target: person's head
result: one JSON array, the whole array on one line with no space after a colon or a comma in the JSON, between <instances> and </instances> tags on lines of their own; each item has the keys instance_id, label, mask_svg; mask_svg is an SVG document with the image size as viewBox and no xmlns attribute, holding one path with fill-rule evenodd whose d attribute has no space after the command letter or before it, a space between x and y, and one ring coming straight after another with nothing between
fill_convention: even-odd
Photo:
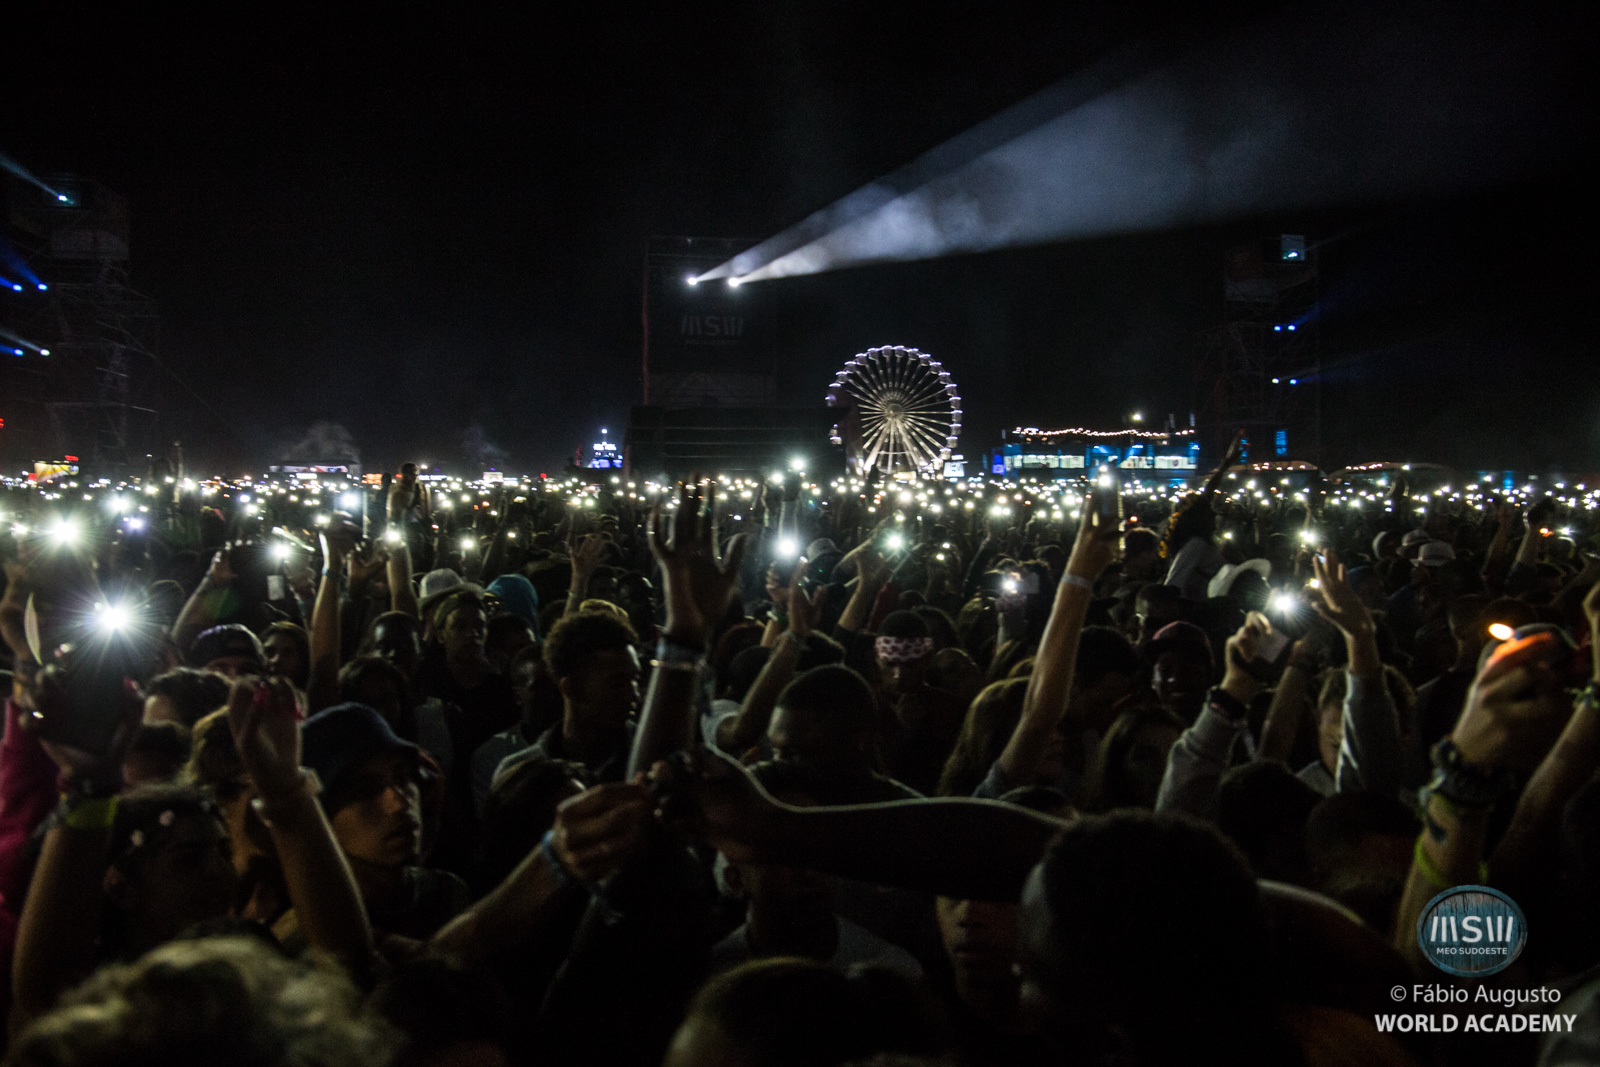
<instances>
[{"instance_id":1,"label":"person's head","mask_svg":"<svg viewBox=\"0 0 1600 1067\"><path fill-rule=\"evenodd\" d=\"M422 657L422 629L417 618L407 613L392 611L381 614L373 620L361 650L362 654L376 655L392 663L410 681L415 681Z\"/></svg>"},{"instance_id":2,"label":"person's head","mask_svg":"<svg viewBox=\"0 0 1600 1067\"><path fill-rule=\"evenodd\" d=\"M1138 626L1138 637L1141 642L1151 640L1162 628L1183 619L1183 603L1181 593L1177 587L1166 585L1146 585L1139 590L1135 602L1135 616Z\"/></svg>"},{"instance_id":3,"label":"person's head","mask_svg":"<svg viewBox=\"0 0 1600 1067\"><path fill-rule=\"evenodd\" d=\"M1489 603L1489 599L1481 594L1465 594L1454 599L1448 607L1446 616L1450 633L1463 655L1474 660L1488 637L1485 616Z\"/></svg>"},{"instance_id":4,"label":"person's head","mask_svg":"<svg viewBox=\"0 0 1600 1067\"><path fill-rule=\"evenodd\" d=\"M331 707L308 718L302 725L302 764L316 772L322 786L319 798L343 851L352 862L392 870L414 865L420 858L423 828L418 770L418 748L397 736L383 718L372 708L352 702Z\"/></svg>"},{"instance_id":5,"label":"person's head","mask_svg":"<svg viewBox=\"0 0 1600 1067\"><path fill-rule=\"evenodd\" d=\"M142 722L123 761L123 779L128 786L140 786L175 781L189 762L191 745L191 732L189 727L177 721Z\"/></svg>"},{"instance_id":6,"label":"person's head","mask_svg":"<svg viewBox=\"0 0 1600 1067\"><path fill-rule=\"evenodd\" d=\"M912 610L897 610L886 616L878 632L876 654L882 690L892 696L902 695L919 687L922 683L926 666L933 652L933 640L926 620Z\"/></svg>"},{"instance_id":7,"label":"person's head","mask_svg":"<svg viewBox=\"0 0 1600 1067\"><path fill-rule=\"evenodd\" d=\"M173 938L193 925L230 914L239 888L227 831L220 810L207 793L193 786L162 784L132 789L120 798L111 834L110 864L105 876L107 949L130 958Z\"/></svg>"},{"instance_id":8,"label":"person's head","mask_svg":"<svg viewBox=\"0 0 1600 1067\"><path fill-rule=\"evenodd\" d=\"M501 612L488 620L484 650L491 668L497 672L504 673L512 659L518 652L535 644L535 636L533 626L520 616Z\"/></svg>"},{"instance_id":9,"label":"person's head","mask_svg":"<svg viewBox=\"0 0 1600 1067\"><path fill-rule=\"evenodd\" d=\"M1244 852L1259 877L1305 885L1309 877L1304 842L1306 821L1321 795L1277 760L1255 760L1229 770L1223 776L1218 787L1218 828Z\"/></svg>"},{"instance_id":10,"label":"person's head","mask_svg":"<svg viewBox=\"0 0 1600 1067\"><path fill-rule=\"evenodd\" d=\"M1358 791L1345 791L1323 798L1312 810L1306 822L1305 840L1312 887L1350 908L1381 933L1388 935L1412 861L1412 853L1420 827L1416 815L1396 797Z\"/></svg>"},{"instance_id":11,"label":"person's head","mask_svg":"<svg viewBox=\"0 0 1600 1067\"><path fill-rule=\"evenodd\" d=\"M261 675L265 669L265 655L261 643L247 627L236 624L227 624L206 629L196 637L189 652L190 666L219 673L231 679L249 675Z\"/></svg>"},{"instance_id":12,"label":"person's head","mask_svg":"<svg viewBox=\"0 0 1600 1067\"><path fill-rule=\"evenodd\" d=\"M1076 717L1098 728L1103 728L1115 716L1115 709L1137 691L1143 671L1143 665L1135 648L1122 633L1109 626L1087 626L1082 631L1075 664L1070 702Z\"/></svg>"},{"instance_id":13,"label":"person's head","mask_svg":"<svg viewBox=\"0 0 1600 1067\"><path fill-rule=\"evenodd\" d=\"M513 1033L519 1015L503 984L489 968L469 967L458 961L424 954L392 968L370 998L370 1006L405 1036L404 1052L390 1067L504 1067L515 1061L508 1050L516 1043Z\"/></svg>"},{"instance_id":14,"label":"person's head","mask_svg":"<svg viewBox=\"0 0 1600 1067\"><path fill-rule=\"evenodd\" d=\"M487 637L488 610L484 597L472 589L449 594L437 608L433 617L434 624L446 653L453 656L482 654Z\"/></svg>"},{"instance_id":15,"label":"person's head","mask_svg":"<svg viewBox=\"0 0 1600 1067\"><path fill-rule=\"evenodd\" d=\"M36 1019L14 1040L6 1063L19 1067L102 1067L155 1064L229 1064L235 1067L299 1067L306 1064L340 1064L346 1067L380 1067L389 1064L399 1045L398 1034L362 1006L362 995L340 970L289 957L255 938L229 937L177 941L158 948L134 962L103 967L67 995L53 1011Z\"/></svg>"},{"instance_id":16,"label":"person's head","mask_svg":"<svg viewBox=\"0 0 1600 1067\"><path fill-rule=\"evenodd\" d=\"M1090 771L1086 804L1089 810L1100 812L1121 808L1153 809L1170 751L1185 727L1169 710L1158 706L1140 708L1121 714L1103 736Z\"/></svg>"},{"instance_id":17,"label":"person's head","mask_svg":"<svg viewBox=\"0 0 1600 1067\"><path fill-rule=\"evenodd\" d=\"M303 690L309 678L310 658L309 636L303 627L287 621L280 621L269 625L262 638L266 670L269 675L284 678Z\"/></svg>"},{"instance_id":18,"label":"person's head","mask_svg":"<svg viewBox=\"0 0 1600 1067\"><path fill-rule=\"evenodd\" d=\"M1214 663L1210 640L1202 628L1186 622L1173 622L1157 632L1145 649L1145 657L1152 666L1152 689L1158 702L1184 722L1193 722L1198 715L1214 673Z\"/></svg>"},{"instance_id":19,"label":"person's head","mask_svg":"<svg viewBox=\"0 0 1600 1067\"><path fill-rule=\"evenodd\" d=\"M882 1052L940 1052L938 1027L926 1016L922 1002L901 978L860 969L848 975L822 962L782 957L745 963L713 978L696 994L667 1051L662 1067L837 1067Z\"/></svg>"},{"instance_id":20,"label":"person's head","mask_svg":"<svg viewBox=\"0 0 1600 1067\"><path fill-rule=\"evenodd\" d=\"M1124 534L1122 572L1125 579L1137 581L1153 581L1161 575L1166 565L1159 553L1160 537L1152 530L1140 526L1129 530Z\"/></svg>"},{"instance_id":21,"label":"person's head","mask_svg":"<svg viewBox=\"0 0 1600 1067\"><path fill-rule=\"evenodd\" d=\"M145 722L172 721L191 727L203 717L224 706L228 700L229 684L227 677L215 672L180 667L156 676L143 686L145 697L143 718Z\"/></svg>"},{"instance_id":22,"label":"person's head","mask_svg":"<svg viewBox=\"0 0 1600 1067\"><path fill-rule=\"evenodd\" d=\"M1027 678L1016 678L990 683L971 702L955 745L941 775L938 792L942 796L969 796L982 781L1004 749L1019 720L1028 685ZM1064 762L1064 746L1056 735L1052 735L1039 777L1049 782L1059 778Z\"/></svg>"},{"instance_id":23,"label":"person's head","mask_svg":"<svg viewBox=\"0 0 1600 1067\"><path fill-rule=\"evenodd\" d=\"M562 706L561 694L545 662L542 646L530 646L518 652L512 659L506 671L518 708L524 735L531 738L560 717Z\"/></svg>"},{"instance_id":24,"label":"person's head","mask_svg":"<svg viewBox=\"0 0 1600 1067\"><path fill-rule=\"evenodd\" d=\"M415 724L412 712L413 698L410 686L404 674L389 660L374 655L356 656L339 670L337 697L342 702L355 702L374 709L398 733L414 741Z\"/></svg>"},{"instance_id":25,"label":"person's head","mask_svg":"<svg viewBox=\"0 0 1600 1067\"><path fill-rule=\"evenodd\" d=\"M1025 882L1018 919L1023 1006L1047 1036L1078 1061L1147 1064L1186 1062L1199 1047L1222 1062L1263 1062L1252 1047L1261 1032L1239 1024L1241 1018L1260 1018L1267 998L1265 932L1256 883L1243 856L1213 828L1179 815L1122 812L1081 818L1064 828Z\"/></svg>"},{"instance_id":26,"label":"person's head","mask_svg":"<svg viewBox=\"0 0 1600 1067\"><path fill-rule=\"evenodd\" d=\"M780 693L768 729L768 739L776 760L803 763L835 771L851 771L869 768L875 747L876 702L871 689L858 673L841 664L818 667L799 675Z\"/></svg>"},{"instance_id":27,"label":"person's head","mask_svg":"<svg viewBox=\"0 0 1600 1067\"><path fill-rule=\"evenodd\" d=\"M568 727L621 731L638 704L641 668L635 645L637 638L631 626L616 614L605 612L581 612L563 617L552 629L544 647L545 660L561 693Z\"/></svg>"}]
</instances>

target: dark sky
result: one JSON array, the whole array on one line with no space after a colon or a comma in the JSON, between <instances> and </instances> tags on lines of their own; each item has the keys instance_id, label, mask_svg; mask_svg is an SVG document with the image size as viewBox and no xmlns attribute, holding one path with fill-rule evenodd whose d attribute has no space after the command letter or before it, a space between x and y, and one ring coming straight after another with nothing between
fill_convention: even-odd
<instances>
[{"instance_id":1,"label":"dark sky","mask_svg":"<svg viewBox=\"0 0 1600 1067\"><path fill-rule=\"evenodd\" d=\"M91 23L85 10L8 35L0 150L39 173L69 171L102 179L132 201L134 284L161 302L167 422L202 467L272 462L322 419L345 425L369 465L415 458L472 469L486 444L511 469L552 468L602 425L620 426L638 395L639 297L643 241L652 234L767 236L1084 65L1149 36L1200 41L1273 10L1269 4L1198 6L1176 24L1164 4L774 2L627 7L543 4L493 15L391 7L369 21L276 17ZM1005 425L1113 424L1128 410L1188 412L1198 331L1220 320L1221 252L1240 239L1288 230L1330 240L1323 253L1326 460L1434 459L1474 466L1551 465L1600 470L1600 386L1592 370L1594 170L1576 143L1572 160L1532 167L1516 184L1157 233L855 270L769 284L789 329L783 378L799 397L819 397L842 360L867 345L905 343L936 353L963 386L969 454L994 445Z\"/></svg>"}]
</instances>

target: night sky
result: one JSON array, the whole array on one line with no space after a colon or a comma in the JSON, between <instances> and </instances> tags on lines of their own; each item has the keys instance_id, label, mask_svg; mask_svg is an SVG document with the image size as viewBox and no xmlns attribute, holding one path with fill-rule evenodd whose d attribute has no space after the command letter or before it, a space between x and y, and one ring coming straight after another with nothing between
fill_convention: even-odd
<instances>
[{"instance_id":1,"label":"night sky","mask_svg":"<svg viewBox=\"0 0 1600 1067\"><path fill-rule=\"evenodd\" d=\"M165 426L201 469L250 469L282 458L321 420L343 425L369 467L411 458L473 472L484 461L515 470L554 469L602 425L620 428L638 395L640 272L650 234L766 237L1087 64L1146 38L1204 42L1273 11L1273 5L1209 5L1173 23L1166 4L811 3L538 6L494 15L390 7L371 20L270 17L232 23L186 19L94 24L84 8L55 23L13 28L4 66L0 150L37 173L70 172L102 180L133 206L133 283L161 303ZM759 296L786 327L781 383L797 397L819 399L841 362L868 345L907 344L935 353L963 386L968 454L995 446L1003 426L1117 425L1129 410L1188 415L1199 331L1221 320L1221 254L1239 240L1290 231L1327 241L1323 249L1324 466L1374 458L1600 471L1600 380L1593 371L1595 172L1585 133L1564 159L1533 163L1509 183L1187 228L765 282ZM1578 18L1578 6L1507 7L1547 23ZM1573 112L1592 106L1587 73L1574 75ZM1529 58L1575 72L1585 61L1574 52Z\"/></svg>"}]
</instances>

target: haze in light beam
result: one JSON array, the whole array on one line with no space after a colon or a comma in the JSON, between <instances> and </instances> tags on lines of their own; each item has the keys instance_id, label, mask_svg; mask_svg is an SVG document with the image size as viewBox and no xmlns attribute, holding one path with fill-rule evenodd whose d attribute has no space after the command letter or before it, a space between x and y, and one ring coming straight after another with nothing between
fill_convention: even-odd
<instances>
[{"instance_id":1,"label":"haze in light beam","mask_svg":"<svg viewBox=\"0 0 1600 1067\"><path fill-rule=\"evenodd\" d=\"M1592 138L1580 115L1575 41L1583 36L1572 15L1528 8L1485 11L1466 5L1415 8L1356 4L1295 13L1224 38L1145 74L1126 62L1050 89L706 274L755 281L887 261L922 259L1117 233L1168 228L1259 213L1454 191L1501 182L1577 153ZM1037 121L992 146L1028 116Z\"/></svg>"}]
</instances>

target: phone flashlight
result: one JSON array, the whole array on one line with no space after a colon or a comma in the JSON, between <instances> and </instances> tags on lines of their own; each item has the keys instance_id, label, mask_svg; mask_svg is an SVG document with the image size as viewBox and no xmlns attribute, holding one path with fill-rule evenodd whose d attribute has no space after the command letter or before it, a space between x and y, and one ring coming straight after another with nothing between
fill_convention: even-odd
<instances>
[{"instance_id":1,"label":"phone flashlight","mask_svg":"<svg viewBox=\"0 0 1600 1067\"><path fill-rule=\"evenodd\" d=\"M885 545L887 549L893 552L901 551L905 545L905 537L901 534L897 532L888 535L885 540Z\"/></svg>"}]
</instances>

